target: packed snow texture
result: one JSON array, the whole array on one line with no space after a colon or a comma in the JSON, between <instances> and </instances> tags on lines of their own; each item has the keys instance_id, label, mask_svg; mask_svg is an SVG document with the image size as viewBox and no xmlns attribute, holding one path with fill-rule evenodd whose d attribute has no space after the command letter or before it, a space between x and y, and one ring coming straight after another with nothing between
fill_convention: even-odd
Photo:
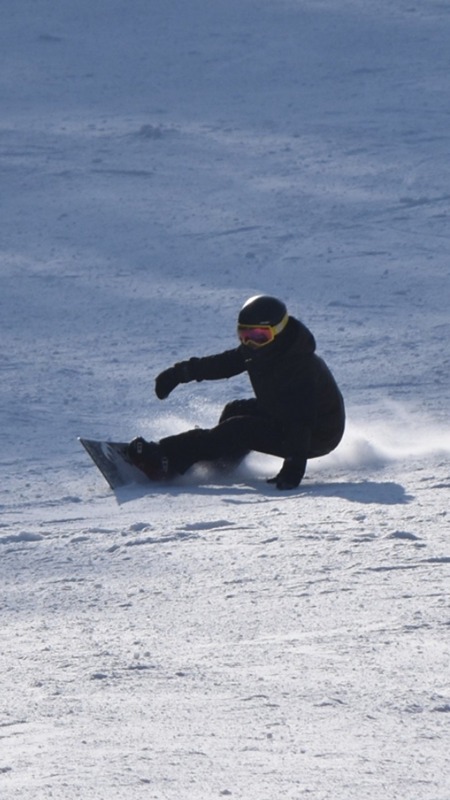
<instances>
[{"instance_id":1,"label":"packed snow texture","mask_svg":"<svg viewBox=\"0 0 450 800\"><path fill-rule=\"evenodd\" d=\"M139 800L207 800L222 797L256 800L450 800L449 423L450 5L436 0L105 0L2 0L0 123L1 207L0 299L2 330L0 401L1 432L0 531L1 615L0 797L4 800ZM226 401L251 394L247 378L181 386L162 404L154 395L154 376L177 360L233 348L237 312L247 297L260 292L278 295L312 330L345 395L349 425L338 451L311 464L299 490L282 494L264 480L280 468L279 460L256 454L225 480L202 466L167 487L148 492L132 486L115 497L77 442L77 436L126 440L140 433L150 439L198 425L213 425Z\"/></svg>"}]
</instances>

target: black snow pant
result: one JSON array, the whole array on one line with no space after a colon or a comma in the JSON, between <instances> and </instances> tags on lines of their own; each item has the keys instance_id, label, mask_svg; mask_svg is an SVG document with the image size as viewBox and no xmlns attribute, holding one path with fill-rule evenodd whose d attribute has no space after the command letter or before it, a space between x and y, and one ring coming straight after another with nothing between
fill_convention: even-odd
<instances>
[{"instance_id":1,"label":"black snow pant","mask_svg":"<svg viewBox=\"0 0 450 800\"><path fill-rule=\"evenodd\" d=\"M267 416L259 411L256 398L231 401L224 407L217 426L209 429L198 428L160 440L161 453L168 459L171 469L181 475L194 464L201 461L214 461L224 463L236 464L252 450L284 458L292 457L289 444L286 440L286 432L282 423ZM326 454L336 447L342 435L342 431L332 442L313 442L307 457L311 458Z\"/></svg>"}]
</instances>

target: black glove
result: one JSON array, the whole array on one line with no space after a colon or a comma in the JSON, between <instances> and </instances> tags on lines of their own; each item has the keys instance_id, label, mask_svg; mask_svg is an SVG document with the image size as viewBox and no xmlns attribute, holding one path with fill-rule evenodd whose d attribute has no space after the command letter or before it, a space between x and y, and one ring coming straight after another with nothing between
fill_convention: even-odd
<instances>
[{"instance_id":1,"label":"black glove","mask_svg":"<svg viewBox=\"0 0 450 800\"><path fill-rule=\"evenodd\" d=\"M286 458L278 475L273 478L268 479L266 483L275 484L279 490L291 490L298 487L304 475L306 466L306 459L302 458Z\"/></svg>"},{"instance_id":2,"label":"black glove","mask_svg":"<svg viewBox=\"0 0 450 800\"><path fill-rule=\"evenodd\" d=\"M178 376L176 367L170 367L158 375L155 382L155 391L157 396L160 400L167 398L169 394L173 391L180 382Z\"/></svg>"},{"instance_id":3,"label":"black glove","mask_svg":"<svg viewBox=\"0 0 450 800\"><path fill-rule=\"evenodd\" d=\"M174 390L179 383L185 383L192 380L189 362L181 362L165 370L157 376L155 383L155 391L157 396L160 400L167 398L170 393Z\"/></svg>"}]
</instances>

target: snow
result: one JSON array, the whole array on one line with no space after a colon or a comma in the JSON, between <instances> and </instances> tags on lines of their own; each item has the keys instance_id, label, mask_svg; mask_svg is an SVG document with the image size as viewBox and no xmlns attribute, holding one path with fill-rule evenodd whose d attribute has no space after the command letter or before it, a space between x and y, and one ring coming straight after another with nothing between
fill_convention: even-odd
<instances>
[{"instance_id":1,"label":"snow","mask_svg":"<svg viewBox=\"0 0 450 800\"><path fill-rule=\"evenodd\" d=\"M0 533L1 616L0 798L86 800L253 798L335 800L449 800L450 614L448 600L449 542L449 236L450 8L446 2L398 0L151 0L6 1L2 4L0 309L2 324L0 407L1 430ZM345 395L349 427L337 452L309 465L306 479L297 492L281 493L264 481L279 468L279 460L255 454L227 480L201 469L155 492L131 486L116 499L77 442L77 436L125 440L139 434L152 438L215 421L225 401L250 394L246 378L182 386L161 404L153 393L155 374L180 359L233 347L237 310L257 291L278 295L312 330Z\"/></svg>"}]
</instances>

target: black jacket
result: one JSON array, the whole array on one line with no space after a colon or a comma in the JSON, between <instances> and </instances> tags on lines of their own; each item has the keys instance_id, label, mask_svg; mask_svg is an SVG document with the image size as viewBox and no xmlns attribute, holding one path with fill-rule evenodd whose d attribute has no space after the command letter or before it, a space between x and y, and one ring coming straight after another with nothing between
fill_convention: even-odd
<instances>
[{"instance_id":1,"label":"black jacket","mask_svg":"<svg viewBox=\"0 0 450 800\"><path fill-rule=\"evenodd\" d=\"M343 434L345 419L343 398L331 373L324 361L315 353L316 345L314 336L304 324L291 316L285 329L272 344L253 350L244 344L219 354L201 358L192 358L183 364L186 380L212 380L229 378L247 371L257 400L259 412L276 421L280 426L281 435L294 454L309 457L326 454L337 445Z\"/></svg>"}]
</instances>

